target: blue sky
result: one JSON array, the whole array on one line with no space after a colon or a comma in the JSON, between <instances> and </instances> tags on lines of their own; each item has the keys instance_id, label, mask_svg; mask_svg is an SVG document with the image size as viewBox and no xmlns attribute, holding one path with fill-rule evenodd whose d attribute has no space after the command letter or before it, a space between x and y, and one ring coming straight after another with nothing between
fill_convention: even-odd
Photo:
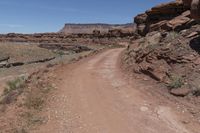
<instances>
[{"instance_id":1,"label":"blue sky","mask_svg":"<svg viewBox=\"0 0 200 133\"><path fill-rule=\"evenodd\" d=\"M139 13L141 13L157 4L169 1L170 0L0 0L0 33L8 33L12 32L23 33L51 32L55 32L62 28L65 23L112 23L117 24L126 23L130 23L133 21L133 17Z\"/></svg>"}]
</instances>

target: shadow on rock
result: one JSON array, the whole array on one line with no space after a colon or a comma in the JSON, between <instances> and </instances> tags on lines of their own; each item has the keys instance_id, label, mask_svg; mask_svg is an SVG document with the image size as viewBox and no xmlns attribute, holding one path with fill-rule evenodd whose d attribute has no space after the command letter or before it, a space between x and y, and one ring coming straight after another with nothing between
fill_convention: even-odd
<instances>
[{"instance_id":1,"label":"shadow on rock","mask_svg":"<svg viewBox=\"0 0 200 133\"><path fill-rule=\"evenodd\" d=\"M191 40L190 43L190 47L194 50L200 54L200 36L198 36L198 37Z\"/></svg>"}]
</instances>

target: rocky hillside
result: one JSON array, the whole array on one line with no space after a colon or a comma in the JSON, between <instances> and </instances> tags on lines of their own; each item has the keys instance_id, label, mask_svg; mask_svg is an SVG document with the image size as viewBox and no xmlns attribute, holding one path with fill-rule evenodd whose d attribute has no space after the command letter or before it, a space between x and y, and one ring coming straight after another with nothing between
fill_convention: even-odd
<instances>
[{"instance_id":1,"label":"rocky hillside","mask_svg":"<svg viewBox=\"0 0 200 133\"><path fill-rule=\"evenodd\" d=\"M134 28L134 25L132 24L124 24L120 25L104 24L100 24L96 23L98 24L65 24L65 25L60 31L61 33L70 34L92 34L93 32L93 31L97 30L101 32L102 33L108 33L109 30L118 29L120 29L127 32L133 32Z\"/></svg>"},{"instance_id":2,"label":"rocky hillside","mask_svg":"<svg viewBox=\"0 0 200 133\"><path fill-rule=\"evenodd\" d=\"M137 32L141 35L140 39L135 40L131 42L124 55L123 60L129 70L142 76L146 75L161 85L164 85L165 87L172 95L182 97L187 97L189 100L191 96L200 97L200 84L199 86L200 78L200 26L197 21L191 18L190 10L189 6L180 1L176 1L168 3L159 5L135 17L135 21L137 24ZM191 101L194 103L200 103L197 99Z\"/></svg>"}]
</instances>

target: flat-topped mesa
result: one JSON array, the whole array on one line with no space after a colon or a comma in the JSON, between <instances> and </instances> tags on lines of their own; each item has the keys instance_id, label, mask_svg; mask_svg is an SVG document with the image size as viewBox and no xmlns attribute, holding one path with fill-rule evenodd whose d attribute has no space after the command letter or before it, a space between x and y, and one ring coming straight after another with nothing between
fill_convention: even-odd
<instances>
[{"instance_id":1,"label":"flat-topped mesa","mask_svg":"<svg viewBox=\"0 0 200 133\"><path fill-rule=\"evenodd\" d=\"M191 18L198 18L198 15L200 18L199 1L200 0L177 0L175 1L163 4L161 4L146 11L145 13L137 15L134 20L137 25L137 31L140 35L144 36L149 32L161 30L171 31L172 30L179 31L181 30L189 27L195 23L196 23L194 19ZM191 8L191 12L190 14L190 10Z\"/></svg>"},{"instance_id":2,"label":"flat-topped mesa","mask_svg":"<svg viewBox=\"0 0 200 133\"><path fill-rule=\"evenodd\" d=\"M107 24L95 23L97 24L93 23L95 24L65 24L65 25L60 31L60 33L69 34L93 34L93 31L100 31L100 33L107 33L111 30L116 29L121 29L122 31L129 32L133 32L134 28L133 24L132 23L128 24Z\"/></svg>"}]
</instances>

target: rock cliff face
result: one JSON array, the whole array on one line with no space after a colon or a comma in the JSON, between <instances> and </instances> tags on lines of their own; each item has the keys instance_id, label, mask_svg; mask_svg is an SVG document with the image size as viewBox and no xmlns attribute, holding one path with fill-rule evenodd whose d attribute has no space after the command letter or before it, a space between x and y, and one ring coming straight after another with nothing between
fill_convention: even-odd
<instances>
[{"instance_id":1,"label":"rock cliff face","mask_svg":"<svg viewBox=\"0 0 200 133\"><path fill-rule=\"evenodd\" d=\"M110 29L111 30L116 29L120 29L127 32L133 32L134 28L133 24L116 25L106 24L65 24L65 25L60 31L61 33L70 34L92 34L94 30L95 31L100 31L102 33L108 33Z\"/></svg>"}]
</instances>

